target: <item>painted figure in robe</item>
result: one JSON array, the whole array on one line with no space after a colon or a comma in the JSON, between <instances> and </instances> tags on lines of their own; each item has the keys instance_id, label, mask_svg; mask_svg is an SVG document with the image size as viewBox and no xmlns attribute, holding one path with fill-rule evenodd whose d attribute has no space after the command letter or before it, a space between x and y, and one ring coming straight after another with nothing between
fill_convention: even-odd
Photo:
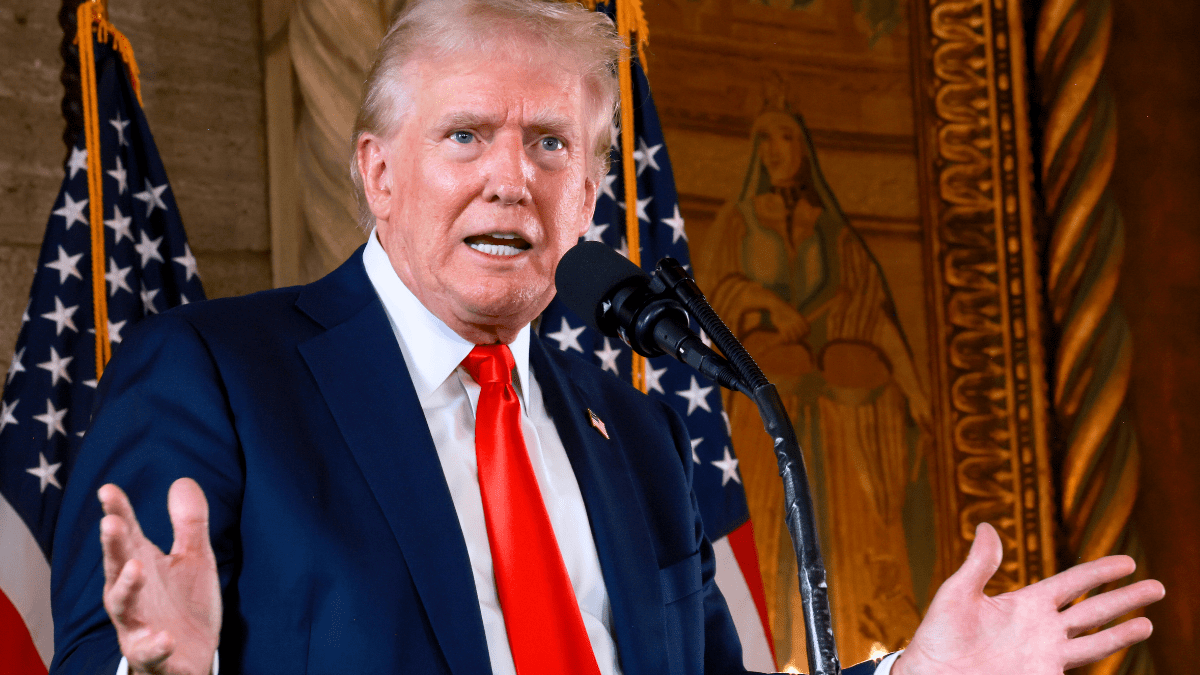
<instances>
[{"instance_id":1,"label":"painted figure in robe","mask_svg":"<svg viewBox=\"0 0 1200 675\"><path fill-rule=\"evenodd\" d=\"M779 390L804 448L820 522L822 547L830 579L830 597L843 661L865 658L872 648L899 649L917 627L932 575L932 506L923 459L930 426L930 400L900 325L883 272L864 241L844 215L823 176L802 118L781 104L765 110L753 123L751 160L739 196L721 210L698 255L697 277L711 302ZM804 667L804 625L800 609L795 558L783 519L783 497L773 450L752 401L726 391L725 401L754 525L779 661ZM914 565L909 552L926 553Z\"/></svg>"}]
</instances>

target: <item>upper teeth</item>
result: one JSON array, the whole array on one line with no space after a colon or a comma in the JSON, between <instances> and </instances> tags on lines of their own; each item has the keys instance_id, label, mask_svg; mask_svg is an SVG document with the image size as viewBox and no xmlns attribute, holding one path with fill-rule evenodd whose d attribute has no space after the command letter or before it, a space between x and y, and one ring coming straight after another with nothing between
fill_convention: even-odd
<instances>
[{"instance_id":1,"label":"upper teeth","mask_svg":"<svg viewBox=\"0 0 1200 675\"><path fill-rule=\"evenodd\" d=\"M475 250L493 255L510 256L517 255L522 250L512 246L496 244L476 243L470 243L469 246Z\"/></svg>"},{"instance_id":2,"label":"upper teeth","mask_svg":"<svg viewBox=\"0 0 1200 675\"><path fill-rule=\"evenodd\" d=\"M494 233L487 235L494 238L505 239L516 239L520 238L519 235L511 233Z\"/></svg>"}]
</instances>

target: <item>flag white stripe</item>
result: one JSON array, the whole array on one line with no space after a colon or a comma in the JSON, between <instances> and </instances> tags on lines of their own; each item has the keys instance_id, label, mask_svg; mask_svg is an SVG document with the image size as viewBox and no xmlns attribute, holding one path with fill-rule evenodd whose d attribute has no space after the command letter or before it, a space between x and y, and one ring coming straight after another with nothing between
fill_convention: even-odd
<instances>
[{"instance_id":1,"label":"flag white stripe","mask_svg":"<svg viewBox=\"0 0 1200 675\"><path fill-rule=\"evenodd\" d=\"M747 583L727 538L722 538L712 543L716 560L716 582L728 605L743 648L743 663L747 670L759 672L774 672L776 669L761 620Z\"/></svg>"},{"instance_id":2,"label":"flag white stripe","mask_svg":"<svg viewBox=\"0 0 1200 675\"><path fill-rule=\"evenodd\" d=\"M53 624L51 612L50 591L51 572L50 567L35 539L25 523L4 496L0 494L0 531L2 538L0 545L0 589L11 602L24 621L42 661L48 669L53 656Z\"/></svg>"}]
</instances>

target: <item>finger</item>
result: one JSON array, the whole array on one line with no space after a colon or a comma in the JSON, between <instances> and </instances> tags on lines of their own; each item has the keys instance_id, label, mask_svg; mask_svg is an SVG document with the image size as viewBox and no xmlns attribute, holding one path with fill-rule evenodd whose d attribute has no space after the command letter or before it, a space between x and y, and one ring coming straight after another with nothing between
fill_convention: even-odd
<instances>
[{"instance_id":1,"label":"finger","mask_svg":"<svg viewBox=\"0 0 1200 675\"><path fill-rule=\"evenodd\" d=\"M1065 670L1097 661L1149 637L1152 632L1152 623L1144 617L1138 617L1091 635L1075 638L1068 641L1065 653L1066 661Z\"/></svg>"},{"instance_id":2,"label":"finger","mask_svg":"<svg viewBox=\"0 0 1200 675\"><path fill-rule=\"evenodd\" d=\"M173 483L168 493L168 508L174 532L174 542L171 551L172 555L188 552L211 556L211 546L209 538L208 513L208 505L202 490L192 478L180 478Z\"/></svg>"},{"instance_id":3,"label":"finger","mask_svg":"<svg viewBox=\"0 0 1200 675\"><path fill-rule=\"evenodd\" d=\"M993 527L987 523L980 523L976 530L975 539L966 559L960 568L946 583L960 585L970 591L981 593L988 582L999 568L1002 560L1002 546L998 535Z\"/></svg>"},{"instance_id":4,"label":"finger","mask_svg":"<svg viewBox=\"0 0 1200 675\"><path fill-rule=\"evenodd\" d=\"M128 526L131 536L137 539L145 539L132 506L123 490L114 484L110 483L101 487L98 491L98 496L105 514L118 516L125 520Z\"/></svg>"},{"instance_id":5,"label":"finger","mask_svg":"<svg viewBox=\"0 0 1200 675\"><path fill-rule=\"evenodd\" d=\"M140 623L136 617L135 609L137 605L138 594L144 586L146 579L140 560L132 559L125 564L120 574L110 588L104 592L104 605L114 623L119 626L129 628L136 628Z\"/></svg>"},{"instance_id":6,"label":"finger","mask_svg":"<svg viewBox=\"0 0 1200 675\"><path fill-rule=\"evenodd\" d=\"M1136 567L1135 561L1127 556L1120 555L1106 557L1078 565L1046 579L1035 585L1050 594L1056 606L1061 607L1095 588L1133 573Z\"/></svg>"},{"instance_id":7,"label":"finger","mask_svg":"<svg viewBox=\"0 0 1200 675\"><path fill-rule=\"evenodd\" d=\"M129 540L128 526L125 520L115 514L103 517L100 523L100 531L106 587L112 585L116 580L122 569L133 554L133 549Z\"/></svg>"},{"instance_id":8,"label":"finger","mask_svg":"<svg viewBox=\"0 0 1200 675\"><path fill-rule=\"evenodd\" d=\"M174 652L175 646L174 641L167 631L154 632L148 629L143 629L132 633L122 646L122 651L130 664L130 671L153 671L159 666Z\"/></svg>"},{"instance_id":9,"label":"finger","mask_svg":"<svg viewBox=\"0 0 1200 675\"><path fill-rule=\"evenodd\" d=\"M1063 617L1069 631L1075 635L1095 627L1104 625L1123 615L1162 599L1165 594L1165 590L1162 584L1155 580L1146 580L1092 597L1064 611Z\"/></svg>"}]
</instances>

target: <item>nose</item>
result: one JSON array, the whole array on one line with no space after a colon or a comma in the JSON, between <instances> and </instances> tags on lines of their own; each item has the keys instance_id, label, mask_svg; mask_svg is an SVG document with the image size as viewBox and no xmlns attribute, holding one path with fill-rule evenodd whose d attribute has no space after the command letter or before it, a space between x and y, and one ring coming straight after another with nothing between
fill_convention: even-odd
<instances>
[{"instance_id":1,"label":"nose","mask_svg":"<svg viewBox=\"0 0 1200 675\"><path fill-rule=\"evenodd\" d=\"M520 134L499 133L494 139L486 151L486 160L484 164L487 175L483 196L486 201L506 205L525 205L530 201L529 182L532 176L533 165L527 154Z\"/></svg>"}]
</instances>

